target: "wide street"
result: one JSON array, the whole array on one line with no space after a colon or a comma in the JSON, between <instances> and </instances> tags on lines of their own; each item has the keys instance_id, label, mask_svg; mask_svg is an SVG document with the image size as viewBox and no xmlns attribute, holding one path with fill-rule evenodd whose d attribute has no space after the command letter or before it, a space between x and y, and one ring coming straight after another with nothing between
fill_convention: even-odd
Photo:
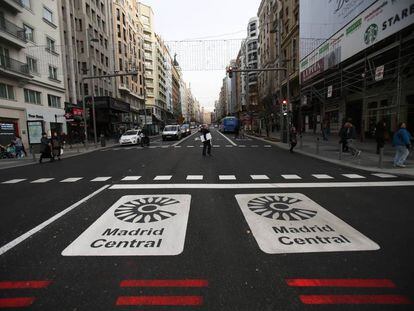
<instances>
[{"instance_id":1,"label":"wide street","mask_svg":"<svg viewBox=\"0 0 414 311\"><path fill-rule=\"evenodd\" d=\"M271 144L250 138L238 140L212 129L213 145L212 156L202 157L199 136L197 132L183 141L153 142L150 148L130 147L114 147L51 163L37 164L0 171L0 308L19 307L34 310L226 310L232 311L299 310L411 310L414 299L414 259L413 194L414 180L394 175L378 174L346 168L283 150Z\"/></svg>"}]
</instances>

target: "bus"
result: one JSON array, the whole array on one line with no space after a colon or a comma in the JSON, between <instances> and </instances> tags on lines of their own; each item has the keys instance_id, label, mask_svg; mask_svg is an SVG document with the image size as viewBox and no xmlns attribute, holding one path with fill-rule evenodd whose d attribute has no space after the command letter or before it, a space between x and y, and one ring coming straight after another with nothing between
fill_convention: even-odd
<instances>
[{"instance_id":1,"label":"bus","mask_svg":"<svg viewBox=\"0 0 414 311\"><path fill-rule=\"evenodd\" d=\"M239 122L237 118L235 117L226 117L222 119L220 125L219 130L224 133L233 133L235 132Z\"/></svg>"}]
</instances>

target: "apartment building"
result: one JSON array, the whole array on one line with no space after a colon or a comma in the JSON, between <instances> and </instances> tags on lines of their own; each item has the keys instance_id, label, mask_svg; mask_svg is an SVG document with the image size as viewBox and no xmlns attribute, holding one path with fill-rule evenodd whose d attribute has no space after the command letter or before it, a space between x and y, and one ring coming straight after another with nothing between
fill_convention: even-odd
<instances>
[{"instance_id":1,"label":"apartment building","mask_svg":"<svg viewBox=\"0 0 414 311\"><path fill-rule=\"evenodd\" d=\"M180 87L181 89L182 74L181 69L178 62L177 63L176 57L174 57L172 69L172 98L173 112L174 118L176 118L181 124L183 121L183 117L181 103L181 92Z\"/></svg>"},{"instance_id":2,"label":"apartment building","mask_svg":"<svg viewBox=\"0 0 414 311\"><path fill-rule=\"evenodd\" d=\"M245 52L246 58L246 64L247 68L252 69L257 69L259 66L258 48L259 30L259 19L256 17L252 17L249 21L247 29L247 36L244 47L248 50ZM251 72L246 75L247 99L248 111L256 111L258 103L258 76L257 72Z\"/></svg>"},{"instance_id":3,"label":"apartment building","mask_svg":"<svg viewBox=\"0 0 414 311\"><path fill-rule=\"evenodd\" d=\"M0 144L7 145L15 135L20 135L25 145L39 143L42 130L50 134L52 131L65 132L66 128L63 105L65 92L64 87L64 78L62 66L60 32L57 11L57 1L47 0L38 1L30 0L6 0L0 2Z\"/></svg>"}]
</instances>

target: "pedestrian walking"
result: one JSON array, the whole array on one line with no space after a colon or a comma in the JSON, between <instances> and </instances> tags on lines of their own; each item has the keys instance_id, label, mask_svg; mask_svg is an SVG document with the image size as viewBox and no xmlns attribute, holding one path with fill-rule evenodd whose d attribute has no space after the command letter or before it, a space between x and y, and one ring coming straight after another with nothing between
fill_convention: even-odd
<instances>
[{"instance_id":1,"label":"pedestrian walking","mask_svg":"<svg viewBox=\"0 0 414 311\"><path fill-rule=\"evenodd\" d=\"M206 150L209 156L211 156L211 151L212 147L211 142L212 137L207 125L203 125L200 131L201 135L202 133L201 139L203 143L203 151L202 155L205 156L206 156Z\"/></svg>"},{"instance_id":2,"label":"pedestrian walking","mask_svg":"<svg viewBox=\"0 0 414 311\"><path fill-rule=\"evenodd\" d=\"M12 141L15 147L16 157L18 158L22 158L25 156L27 156L27 154L25 150L24 145L20 136L16 135L14 140Z\"/></svg>"},{"instance_id":3,"label":"pedestrian walking","mask_svg":"<svg viewBox=\"0 0 414 311\"><path fill-rule=\"evenodd\" d=\"M42 162L44 158L48 158L52 159L50 160L52 163L53 159L51 147L51 143L49 139L48 140L47 135L44 131L42 134L42 135L40 147L41 157L40 155L39 163L43 163Z\"/></svg>"},{"instance_id":4,"label":"pedestrian walking","mask_svg":"<svg viewBox=\"0 0 414 311\"><path fill-rule=\"evenodd\" d=\"M361 150L357 149L355 144L356 136L356 132L355 128L351 122L346 122L340 131L340 135L341 139L342 147L343 152L347 152L350 151L353 156L357 157L361 155Z\"/></svg>"},{"instance_id":5,"label":"pedestrian walking","mask_svg":"<svg viewBox=\"0 0 414 311\"><path fill-rule=\"evenodd\" d=\"M385 144L386 132L386 124L384 120L382 120L378 122L375 128L375 137L377 145L376 153L378 154L380 153L380 149L384 148Z\"/></svg>"},{"instance_id":6,"label":"pedestrian walking","mask_svg":"<svg viewBox=\"0 0 414 311\"><path fill-rule=\"evenodd\" d=\"M393 139L393 145L396 149L396 152L394 160L394 167L397 167L402 168L406 167L405 164L404 164L409 154L409 151L411 147L411 140L412 138L410 134L406 128L406 124L404 123L400 123L399 128L399 130L394 134Z\"/></svg>"},{"instance_id":7,"label":"pedestrian walking","mask_svg":"<svg viewBox=\"0 0 414 311\"><path fill-rule=\"evenodd\" d=\"M297 143L297 131L295 127L293 125L290 130L290 153L291 153L295 152L292 150L296 147Z\"/></svg>"},{"instance_id":8,"label":"pedestrian walking","mask_svg":"<svg viewBox=\"0 0 414 311\"><path fill-rule=\"evenodd\" d=\"M54 132L52 137L51 140L53 162L54 161L56 156L59 161L61 160L61 158L63 143L61 137L56 133L58 132Z\"/></svg>"},{"instance_id":9,"label":"pedestrian walking","mask_svg":"<svg viewBox=\"0 0 414 311\"><path fill-rule=\"evenodd\" d=\"M322 135L324 141L328 141L329 125L329 120L324 120L321 125L321 129Z\"/></svg>"}]
</instances>

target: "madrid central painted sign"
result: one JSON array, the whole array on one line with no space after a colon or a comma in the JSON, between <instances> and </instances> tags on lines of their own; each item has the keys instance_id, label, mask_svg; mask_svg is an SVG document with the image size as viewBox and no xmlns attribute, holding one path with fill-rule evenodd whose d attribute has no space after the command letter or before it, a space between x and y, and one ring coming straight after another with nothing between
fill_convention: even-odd
<instances>
[{"instance_id":1,"label":"madrid central painted sign","mask_svg":"<svg viewBox=\"0 0 414 311\"><path fill-rule=\"evenodd\" d=\"M136 195L122 197L113 205L93 224L62 252L62 256L169 256L178 255L183 251L189 214L191 195Z\"/></svg>"},{"instance_id":2,"label":"madrid central painted sign","mask_svg":"<svg viewBox=\"0 0 414 311\"><path fill-rule=\"evenodd\" d=\"M301 84L303 83L316 75L308 75L307 72L314 72L315 64L325 59L325 66L322 70L326 70L336 64L344 61L356 54L384 39L409 26L414 24L414 0L379 0L372 5L338 32L333 35L330 39L300 61ZM326 66L326 60L334 55L336 59L334 63L331 60L330 66Z\"/></svg>"},{"instance_id":3,"label":"madrid central painted sign","mask_svg":"<svg viewBox=\"0 0 414 311\"><path fill-rule=\"evenodd\" d=\"M274 193L272 194L251 194L235 195L244 216L261 250L269 254L324 252L358 251L367 250L379 250L379 246L343 221L301 193Z\"/></svg>"}]
</instances>

